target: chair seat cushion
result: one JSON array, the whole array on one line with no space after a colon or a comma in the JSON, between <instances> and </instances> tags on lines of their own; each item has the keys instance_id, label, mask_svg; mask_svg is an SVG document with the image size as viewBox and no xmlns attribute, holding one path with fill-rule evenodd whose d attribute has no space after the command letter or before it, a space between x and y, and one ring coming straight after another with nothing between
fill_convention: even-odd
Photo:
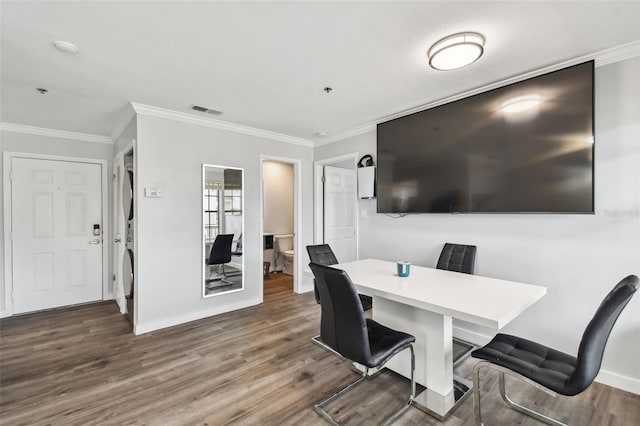
<instances>
[{"instance_id":1,"label":"chair seat cushion","mask_svg":"<svg viewBox=\"0 0 640 426\"><path fill-rule=\"evenodd\" d=\"M380 324L370 319L366 319L370 346L371 358L365 365L370 368L375 368L380 366L386 362L393 355L415 341L415 337L409 334L391 329Z\"/></svg>"},{"instance_id":2,"label":"chair seat cushion","mask_svg":"<svg viewBox=\"0 0 640 426\"><path fill-rule=\"evenodd\" d=\"M531 341L511 335L498 334L485 346L472 352L472 356L509 369L560 394L567 395L575 394L574 390L567 386L567 381L576 368L577 359L570 355Z\"/></svg>"}]
</instances>

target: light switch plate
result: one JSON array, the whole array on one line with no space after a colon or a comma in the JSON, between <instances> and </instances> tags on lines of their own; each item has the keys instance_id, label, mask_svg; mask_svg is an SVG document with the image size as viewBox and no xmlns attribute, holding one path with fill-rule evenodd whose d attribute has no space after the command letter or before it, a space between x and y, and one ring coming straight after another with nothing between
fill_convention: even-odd
<instances>
[{"instance_id":1,"label":"light switch plate","mask_svg":"<svg viewBox=\"0 0 640 426\"><path fill-rule=\"evenodd\" d=\"M145 197L152 198L159 198L163 196L162 191L160 188L154 187L146 187L145 190Z\"/></svg>"}]
</instances>

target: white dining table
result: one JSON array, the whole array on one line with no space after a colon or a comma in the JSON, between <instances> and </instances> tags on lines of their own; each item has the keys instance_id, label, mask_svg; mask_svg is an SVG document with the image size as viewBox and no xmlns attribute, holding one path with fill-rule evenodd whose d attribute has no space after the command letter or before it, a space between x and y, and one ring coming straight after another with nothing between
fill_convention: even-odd
<instances>
[{"instance_id":1,"label":"white dining table","mask_svg":"<svg viewBox=\"0 0 640 426\"><path fill-rule=\"evenodd\" d=\"M471 391L471 383L465 380L454 382L452 346L452 317L493 329L499 330L535 303L546 294L546 287L431 268L411 265L409 277L399 277L396 273L396 263L382 260L366 259L332 266L346 271L359 292L373 297L373 319L388 327L412 334L416 339L414 346L416 359L415 376L416 382L427 388L417 396L415 403L417 407L441 420ZM408 378L410 374L410 356L407 350L390 360L385 367Z\"/></svg>"}]
</instances>

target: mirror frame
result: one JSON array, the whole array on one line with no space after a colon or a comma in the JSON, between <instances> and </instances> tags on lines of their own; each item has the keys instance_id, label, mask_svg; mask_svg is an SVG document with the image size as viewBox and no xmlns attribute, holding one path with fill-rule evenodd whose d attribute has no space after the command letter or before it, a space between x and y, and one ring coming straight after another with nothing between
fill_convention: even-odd
<instances>
[{"instance_id":1,"label":"mirror frame","mask_svg":"<svg viewBox=\"0 0 640 426\"><path fill-rule=\"evenodd\" d=\"M219 165L203 163L201 170L200 206L201 205L200 215L201 221L200 231L201 235L201 266L202 264L201 276L202 298L206 298L231 294L245 290L245 245L246 239L244 238L245 230L245 177L244 168L238 167L223 166ZM221 292L213 294L206 294L206 283L205 283L208 265L206 263L207 259L205 235L204 230L205 222L203 213L204 211L204 191L206 183L206 170L213 167L221 169L229 169L241 171L242 187L241 201L242 205L242 223L243 245L243 255L241 256L242 268L242 283L241 288Z\"/></svg>"}]
</instances>

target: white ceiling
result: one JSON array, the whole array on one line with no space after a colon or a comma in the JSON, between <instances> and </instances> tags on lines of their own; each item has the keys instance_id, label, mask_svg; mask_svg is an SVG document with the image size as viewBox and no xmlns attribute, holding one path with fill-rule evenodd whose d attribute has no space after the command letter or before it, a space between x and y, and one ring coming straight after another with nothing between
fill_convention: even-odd
<instances>
[{"instance_id":1,"label":"white ceiling","mask_svg":"<svg viewBox=\"0 0 640 426\"><path fill-rule=\"evenodd\" d=\"M217 119L311 140L323 141L313 134L322 130L329 137L402 111L532 70L627 43L640 40L640 2L594 1L568 2L453 2L177 2L1 1L1 121L60 130L110 136L121 123L130 101L208 117L189 109L193 103L224 111ZM429 69L425 57L428 46L445 35L468 30L482 33L486 37L485 55L473 65L456 71L444 72ZM72 42L80 49L77 55L62 54L51 44L57 40ZM48 95L37 94L35 87L48 88ZM322 89L330 85L334 90L328 95Z\"/></svg>"}]
</instances>

